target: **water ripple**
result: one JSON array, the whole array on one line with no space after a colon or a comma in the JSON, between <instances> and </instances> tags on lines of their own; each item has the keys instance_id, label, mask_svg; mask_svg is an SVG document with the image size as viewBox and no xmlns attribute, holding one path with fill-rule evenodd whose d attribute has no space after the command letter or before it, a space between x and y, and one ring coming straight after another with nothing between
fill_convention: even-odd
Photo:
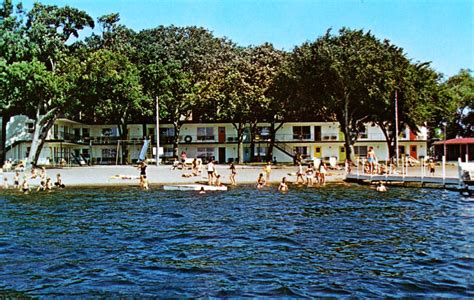
<instances>
[{"instance_id":1,"label":"water ripple","mask_svg":"<svg viewBox=\"0 0 474 300\"><path fill-rule=\"evenodd\" d=\"M0 195L0 296L24 297L127 298L160 296L165 298L226 297L265 297L302 298L325 297L438 297L456 298L473 297L474 259L474 202L450 191L426 189L392 188L382 195L366 187L349 185L328 186L321 188L295 188L285 195L272 188L257 192L253 187L240 187L224 193L208 193L200 196L190 192L138 191L133 188L108 188L68 189L51 193L23 195L7 190Z\"/></svg>"}]
</instances>

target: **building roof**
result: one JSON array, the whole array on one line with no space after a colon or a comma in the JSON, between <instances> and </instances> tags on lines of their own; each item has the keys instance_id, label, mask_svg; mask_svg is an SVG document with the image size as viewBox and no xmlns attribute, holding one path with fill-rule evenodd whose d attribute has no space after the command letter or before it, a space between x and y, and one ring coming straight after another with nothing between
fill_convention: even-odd
<instances>
[{"instance_id":1,"label":"building roof","mask_svg":"<svg viewBox=\"0 0 474 300\"><path fill-rule=\"evenodd\" d=\"M438 141L433 144L437 145L445 145L443 144L450 145L469 144L474 144L474 138L454 138L456 139L451 139L444 141L445 140Z\"/></svg>"}]
</instances>

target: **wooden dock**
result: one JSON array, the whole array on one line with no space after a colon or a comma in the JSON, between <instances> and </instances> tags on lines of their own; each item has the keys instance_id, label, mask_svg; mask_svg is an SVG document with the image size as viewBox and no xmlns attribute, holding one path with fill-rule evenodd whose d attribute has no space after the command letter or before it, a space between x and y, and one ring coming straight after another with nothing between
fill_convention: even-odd
<instances>
[{"instance_id":1,"label":"wooden dock","mask_svg":"<svg viewBox=\"0 0 474 300\"><path fill-rule=\"evenodd\" d=\"M416 183L422 185L422 186L427 184L434 185L438 185L442 187L451 186L459 186L461 182L458 177L446 177L414 176L407 176L395 174L380 175L362 174L346 174L346 181L355 182L376 182L380 181L388 183L403 183L401 184Z\"/></svg>"}]
</instances>

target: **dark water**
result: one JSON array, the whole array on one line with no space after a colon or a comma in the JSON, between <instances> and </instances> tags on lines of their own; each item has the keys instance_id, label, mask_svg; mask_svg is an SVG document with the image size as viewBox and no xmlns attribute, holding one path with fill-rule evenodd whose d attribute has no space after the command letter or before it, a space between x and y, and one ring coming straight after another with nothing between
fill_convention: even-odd
<instances>
[{"instance_id":1,"label":"dark water","mask_svg":"<svg viewBox=\"0 0 474 300\"><path fill-rule=\"evenodd\" d=\"M455 298L474 297L474 200L461 197L458 193L443 190L390 188L389 193L381 194L367 187L347 186L329 186L324 188L290 190L289 194L280 194L272 190L257 191L249 187L241 187L225 193L208 193L202 196L191 192L140 191L135 188L68 189L47 194L20 195L9 191L0 193L0 295L95 298L100 297L279 297L446 297Z\"/></svg>"}]
</instances>

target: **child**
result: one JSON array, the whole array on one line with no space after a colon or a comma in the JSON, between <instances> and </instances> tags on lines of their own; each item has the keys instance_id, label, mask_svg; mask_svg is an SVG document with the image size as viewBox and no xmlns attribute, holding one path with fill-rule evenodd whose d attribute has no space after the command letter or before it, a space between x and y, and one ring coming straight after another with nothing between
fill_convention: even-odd
<instances>
[{"instance_id":1,"label":"child","mask_svg":"<svg viewBox=\"0 0 474 300\"><path fill-rule=\"evenodd\" d=\"M304 174L302 164L301 166L301 162L297 162L298 166L298 170L296 174L297 175L296 182L298 185L300 178L302 182L300 183L304 183L305 181L303 175Z\"/></svg>"},{"instance_id":2,"label":"child","mask_svg":"<svg viewBox=\"0 0 474 300\"><path fill-rule=\"evenodd\" d=\"M386 192L387 190L385 186L384 186L382 182L379 182L379 184L376 189L378 192Z\"/></svg>"},{"instance_id":3,"label":"child","mask_svg":"<svg viewBox=\"0 0 474 300\"><path fill-rule=\"evenodd\" d=\"M279 191L282 192L287 192L288 190L288 186L286 182L286 177L283 177L278 188Z\"/></svg>"},{"instance_id":4,"label":"child","mask_svg":"<svg viewBox=\"0 0 474 300\"><path fill-rule=\"evenodd\" d=\"M313 169L313 165L310 163L306 170L306 174L307 184L309 186L313 186L313 181L314 173L313 175L314 170Z\"/></svg>"},{"instance_id":5,"label":"child","mask_svg":"<svg viewBox=\"0 0 474 300\"><path fill-rule=\"evenodd\" d=\"M272 168L271 166L271 162L268 162L266 166L264 166L264 172L266 175L266 183L269 184L270 180L270 176Z\"/></svg>"},{"instance_id":6,"label":"child","mask_svg":"<svg viewBox=\"0 0 474 300\"><path fill-rule=\"evenodd\" d=\"M266 182L264 176L264 174L262 173L260 173L258 178L257 181L257 189L261 189L265 186Z\"/></svg>"},{"instance_id":7,"label":"child","mask_svg":"<svg viewBox=\"0 0 474 300\"><path fill-rule=\"evenodd\" d=\"M46 190L51 190L53 185L50 177L47 177L45 186Z\"/></svg>"},{"instance_id":8,"label":"child","mask_svg":"<svg viewBox=\"0 0 474 300\"><path fill-rule=\"evenodd\" d=\"M430 160L428 164L428 168L431 176L434 176L435 172L435 162L434 164L433 160Z\"/></svg>"},{"instance_id":9,"label":"child","mask_svg":"<svg viewBox=\"0 0 474 300\"><path fill-rule=\"evenodd\" d=\"M62 182L61 176L58 172L57 177L57 179L55 183L53 184L57 187L60 188L64 188L65 186Z\"/></svg>"},{"instance_id":10,"label":"child","mask_svg":"<svg viewBox=\"0 0 474 300\"><path fill-rule=\"evenodd\" d=\"M41 181L39 187L38 185L37 191L42 191L46 190L46 184L45 186L46 182L45 181Z\"/></svg>"},{"instance_id":11,"label":"child","mask_svg":"<svg viewBox=\"0 0 474 300\"><path fill-rule=\"evenodd\" d=\"M8 178L4 176L4 182L3 187L4 189L8 189L9 187L8 182Z\"/></svg>"},{"instance_id":12,"label":"child","mask_svg":"<svg viewBox=\"0 0 474 300\"><path fill-rule=\"evenodd\" d=\"M26 175L25 176L23 179L22 186L21 184L21 189L23 192L24 193L28 193L30 189L29 188L29 187Z\"/></svg>"},{"instance_id":13,"label":"child","mask_svg":"<svg viewBox=\"0 0 474 300\"><path fill-rule=\"evenodd\" d=\"M221 176L219 173L217 176L216 174L215 186L221 186L224 184L222 184L220 179L221 177Z\"/></svg>"}]
</instances>

